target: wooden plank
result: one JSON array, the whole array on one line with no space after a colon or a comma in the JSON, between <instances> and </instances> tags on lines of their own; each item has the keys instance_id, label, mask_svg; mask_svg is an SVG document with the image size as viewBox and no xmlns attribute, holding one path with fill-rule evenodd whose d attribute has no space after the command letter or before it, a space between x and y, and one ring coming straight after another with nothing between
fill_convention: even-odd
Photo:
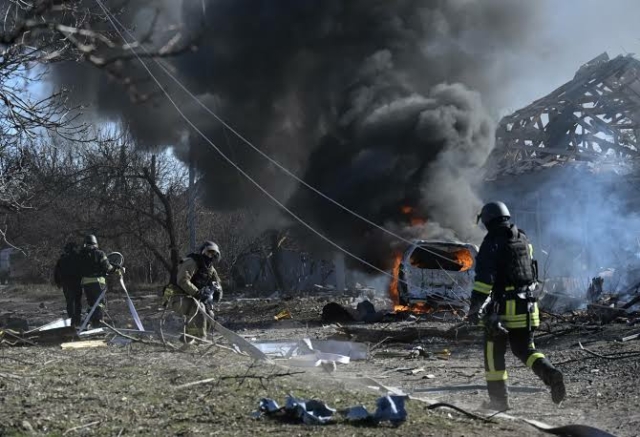
<instances>
[{"instance_id":1,"label":"wooden plank","mask_svg":"<svg viewBox=\"0 0 640 437\"><path fill-rule=\"evenodd\" d=\"M86 341L82 341L63 343L61 344L61 348L65 350L74 349L96 348L101 347L106 347L107 343L103 340L90 340Z\"/></svg>"}]
</instances>

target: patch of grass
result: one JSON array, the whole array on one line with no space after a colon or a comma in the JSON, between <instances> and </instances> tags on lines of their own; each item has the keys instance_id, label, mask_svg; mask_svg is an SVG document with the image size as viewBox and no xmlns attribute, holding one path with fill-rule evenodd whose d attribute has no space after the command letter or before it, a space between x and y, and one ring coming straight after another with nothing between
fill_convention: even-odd
<instances>
[{"instance_id":1,"label":"patch of grass","mask_svg":"<svg viewBox=\"0 0 640 437\"><path fill-rule=\"evenodd\" d=\"M56 348L13 348L3 350L3 368L23 378L19 380L5 380L0 401L0 423L4 424L2 435L24 435L23 422L27 420L37 435L60 435L72 428L96 423L73 434L110 435L206 435L210 434L236 436L277 434L306 436L315 435L399 436L426 435L442 436L453 435L528 435L509 427L507 431L495 431L495 427L463 419L453 419L443 413L426 410L426 404L416 401L407 402L408 421L396 429L385 424L375 428L363 428L344 423L324 426L312 426L285 424L269 419L254 420L251 416L261 398L269 396L282 405L288 393L301 398L322 400L338 410L363 403L370 411L375 410L375 402L379 395L355 388L351 388L323 373L308 372L302 375L274 377L273 373L282 373L288 370L260 364L254 365L241 356L222 350L203 357L203 348L193 348L185 353L168 352L137 343L129 347L63 351ZM183 384L214 377L214 382L183 388L178 387Z\"/></svg>"}]
</instances>

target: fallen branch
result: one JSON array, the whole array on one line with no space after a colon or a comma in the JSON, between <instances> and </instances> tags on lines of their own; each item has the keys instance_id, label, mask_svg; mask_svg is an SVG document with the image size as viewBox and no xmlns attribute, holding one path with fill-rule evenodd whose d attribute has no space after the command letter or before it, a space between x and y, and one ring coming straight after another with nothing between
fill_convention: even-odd
<instances>
[{"instance_id":1,"label":"fallen branch","mask_svg":"<svg viewBox=\"0 0 640 437\"><path fill-rule=\"evenodd\" d=\"M71 428L67 430L62 434L65 435L71 432L80 430L85 429L98 424L102 422L100 421L96 421L84 425Z\"/></svg>"},{"instance_id":2,"label":"fallen branch","mask_svg":"<svg viewBox=\"0 0 640 437\"><path fill-rule=\"evenodd\" d=\"M169 343L164 343L153 341L145 340L128 335L120 331L119 330L103 321L101 323L118 335L122 337L130 340L136 342L141 342L139 343L155 346L162 346L166 348L167 344L168 345L173 348L174 352L178 350L178 348L174 346Z\"/></svg>"},{"instance_id":3,"label":"fallen branch","mask_svg":"<svg viewBox=\"0 0 640 437\"><path fill-rule=\"evenodd\" d=\"M232 379L259 379L261 383L266 379L267 380L273 378L280 377L291 376L299 374L303 374L306 372L290 372L286 373L280 373L268 375L246 375L224 376L217 378L209 378L201 380L183 384L175 388L177 389L181 389L209 383L217 381L227 380Z\"/></svg>"},{"instance_id":4,"label":"fallen branch","mask_svg":"<svg viewBox=\"0 0 640 437\"><path fill-rule=\"evenodd\" d=\"M392 338L390 337L386 337L374 345L369 348L369 354L373 351L379 347L385 342L390 339Z\"/></svg>"},{"instance_id":5,"label":"fallen branch","mask_svg":"<svg viewBox=\"0 0 640 437\"><path fill-rule=\"evenodd\" d=\"M378 343L382 341L390 341L400 343L410 343L425 338L429 338L438 337L452 340L477 339L476 331L471 331L460 329L455 329L443 330L435 328L419 327L410 327L394 332L387 329L373 329L358 327L343 326L340 330L345 334L349 336L354 337L359 341L374 343ZM478 329L477 333L481 332Z\"/></svg>"},{"instance_id":6,"label":"fallen branch","mask_svg":"<svg viewBox=\"0 0 640 437\"><path fill-rule=\"evenodd\" d=\"M307 373L302 371L300 372L294 372L278 373L267 375L245 375L239 376L241 375L231 376L223 376L219 378L220 380L239 379L251 379L268 380L272 378L291 376Z\"/></svg>"},{"instance_id":7,"label":"fallen branch","mask_svg":"<svg viewBox=\"0 0 640 437\"><path fill-rule=\"evenodd\" d=\"M181 389L190 387L198 385L205 384L216 381L216 378L208 378L203 380L195 381L177 386L176 389Z\"/></svg>"},{"instance_id":8,"label":"fallen branch","mask_svg":"<svg viewBox=\"0 0 640 437\"><path fill-rule=\"evenodd\" d=\"M590 350L586 348L579 342L578 343L581 349L586 352L595 357L610 360L615 360L619 359L635 357L636 356L640 356L640 352L636 351L632 351L622 352L606 355L599 354Z\"/></svg>"}]
</instances>

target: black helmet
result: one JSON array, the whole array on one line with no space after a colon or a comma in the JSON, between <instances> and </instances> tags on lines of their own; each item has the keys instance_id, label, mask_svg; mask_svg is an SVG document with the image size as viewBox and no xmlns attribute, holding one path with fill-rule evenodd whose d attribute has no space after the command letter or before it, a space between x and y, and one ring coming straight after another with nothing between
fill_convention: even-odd
<instances>
[{"instance_id":1,"label":"black helmet","mask_svg":"<svg viewBox=\"0 0 640 437\"><path fill-rule=\"evenodd\" d=\"M96 237L94 237L96 236L91 234L84 237L84 245L87 246L98 246L98 242Z\"/></svg>"},{"instance_id":2,"label":"black helmet","mask_svg":"<svg viewBox=\"0 0 640 437\"><path fill-rule=\"evenodd\" d=\"M221 257L221 254L218 246L215 242L209 241L205 241L200 247L200 254L204 254L203 255L207 252L211 251L215 254L213 254L213 258L217 261L219 261Z\"/></svg>"},{"instance_id":3,"label":"black helmet","mask_svg":"<svg viewBox=\"0 0 640 437\"><path fill-rule=\"evenodd\" d=\"M503 202L499 201L494 201L488 203L484 205L480 213L477 217L477 221L481 220L485 227L486 227L492 222L497 219L503 219L508 220L510 217L510 213L507 207Z\"/></svg>"}]
</instances>

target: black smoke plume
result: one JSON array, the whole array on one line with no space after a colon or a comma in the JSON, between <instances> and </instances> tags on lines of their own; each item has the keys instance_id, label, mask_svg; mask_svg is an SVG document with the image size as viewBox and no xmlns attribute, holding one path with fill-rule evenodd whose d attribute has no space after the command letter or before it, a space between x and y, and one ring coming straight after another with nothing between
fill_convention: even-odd
<instances>
[{"instance_id":1,"label":"black smoke plume","mask_svg":"<svg viewBox=\"0 0 640 437\"><path fill-rule=\"evenodd\" d=\"M161 14L165 22L180 21L185 38L199 37L198 50L169 61L177 76L209 106L262 149L318 189L366 217L407 237L477 238L472 218L481 204L474 193L480 169L493 146L494 125L481 100L490 105L500 100L500 84L509 77L511 56L527 44L528 28L534 25L535 9L531 2L492 0L225 0L189 1L167 0L154 5L172 9ZM70 76L76 78L77 99L94 102L97 115L125 121L142 147L180 145L186 131L207 188L206 199L211 207L221 209L248 207L271 213L275 206L213 151L196 133L190 132L173 108L160 97L142 105L129 102L125 93L99 73L74 65L58 70L58 82L65 83ZM350 251L384 268L395 241L298 185L209 117L154 68L191 119L233 160L296 213ZM131 4L118 16L142 34L148 13ZM132 75L144 75L135 61L126 64ZM428 220L425 225L409 226L417 217ZM162 34L154 40L159 47L169 36ZM152 84L140 83L141 91L152 91ZM179 155L187 160L186 148L178 148Z\"/></svg>"}]
</instances>

